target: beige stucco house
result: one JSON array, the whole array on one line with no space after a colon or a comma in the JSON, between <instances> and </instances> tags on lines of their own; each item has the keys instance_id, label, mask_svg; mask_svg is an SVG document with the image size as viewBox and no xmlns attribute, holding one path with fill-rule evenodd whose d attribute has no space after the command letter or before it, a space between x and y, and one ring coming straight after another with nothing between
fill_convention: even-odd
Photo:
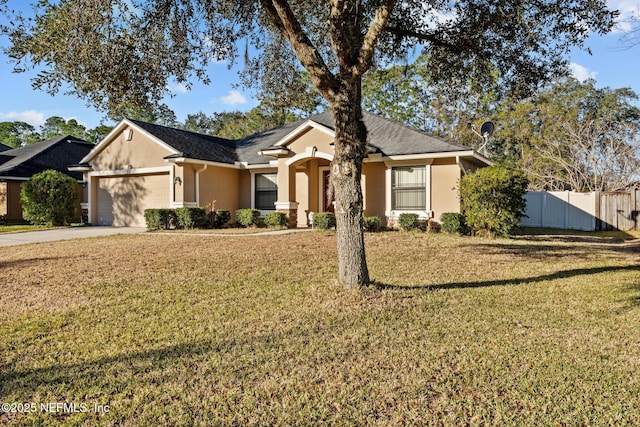
<instances>
[{"instance_id":1,"label":"beige stucco house","mask_svg":"<svg viewBox=\"0 0 640 427\"><path fill-rule=\"evenodd\" d=\"M174 208L188 206L204 206L215 200L217 208L233 211L242 208L257 208L264 213L275 210L287 213L291 226L308 226L308 213L332 210L333 206L327 199L329 167L334 151L333 117L330 111L240 140L228 140L128 119L123 120L78 164L70 169L83 172L88 191L84 206L91 224L122 226L144 226L144 210L148 208ZM467 171L488 165L489 161L469 148L430 136L401 124L366 112L364 120L368 130L368 154L364 162L362 176L365 216L378 215L385 223L394 222L402 212L416 212L424 219L432 217L438 219L442 213L459 211L459 201L456 190L458 179Z\"/></svg>"}]
</instances>

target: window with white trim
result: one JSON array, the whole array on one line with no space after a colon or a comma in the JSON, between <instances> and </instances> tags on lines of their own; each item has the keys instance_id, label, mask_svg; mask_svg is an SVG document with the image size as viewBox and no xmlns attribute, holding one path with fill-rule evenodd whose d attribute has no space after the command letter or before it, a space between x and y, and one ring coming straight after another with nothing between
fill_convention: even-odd
<instances>
[{"instance_id":1,"label":"window with white trim","mask_svg":"<svg viewBox=\"0 0 640 427\"><path fill-rule=\"evenodd\" d=\"M266 210L274 210L277 199L277 173L261 173L259 174L255 174L255 209Z\"/></svg>"},{"instance_id":2,"label":"window with white trim","mask_svg":"<svg viewBox=\"0 0 640 427\"><path fill-rule=\"evenodd\" d=\"M392 210L426 210L426 167L424 166L405 166L392 168L391 187Z\"/></svg>"}]
</instances>

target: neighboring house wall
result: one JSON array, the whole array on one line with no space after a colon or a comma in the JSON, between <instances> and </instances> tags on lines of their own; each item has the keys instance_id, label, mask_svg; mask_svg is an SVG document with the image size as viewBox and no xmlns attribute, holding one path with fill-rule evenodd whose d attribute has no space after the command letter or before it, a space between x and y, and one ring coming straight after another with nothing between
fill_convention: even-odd
<instances>
[{"instance_id":1,"label":"neighboring house wall","mask_svg":"<svg viewBox=\"0 0 640 427\"><path fill-rule=\"evenodd\" d=\"M23 210L21 200L21 189L23 181L13 181L8 181L0 182L0 216L5 216L6 220L12 222L20 222L24 221L23 216ZM82 197L85 197L87 190L80 183L78 186L78 195L79 199L76 205L76 216L80 219Z\"/></svg>"},{"instance_id":2,"label":"neighboring house wall","mask_svg":"<svg viewBox=\"0 0 640 427\"><path fill-rule=\"evenodd\" d=\"M13 180L0 183L0 215L6 215L6 221L23 221L22 212L22 206L20 197L22 181L14 181Z\"/></svg>"}]
</instances>

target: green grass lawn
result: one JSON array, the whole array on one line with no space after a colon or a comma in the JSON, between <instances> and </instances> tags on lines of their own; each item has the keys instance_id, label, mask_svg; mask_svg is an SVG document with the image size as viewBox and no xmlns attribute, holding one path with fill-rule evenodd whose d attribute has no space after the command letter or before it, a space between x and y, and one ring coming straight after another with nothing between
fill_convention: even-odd
<instances>
[{"instance_id":1,"label":"green grass lawn","mask_svg":"<svg viewBox=\"0 0 640 427\"><path fill-rule=\"evenodd\" d=\"M20 224L13 224L11 225L0 225L0 234L7 233L12 233L23 232L34 231L45 230L53 227L42 225Z\"/></svg>"},{"instance_id":2,"label":"green grass lawn","mask_svg":"<svg viewBox=\"0 0 640 427\"><path fill-rule=\"evenodd\" d=\"M334 233L313 232L276 236L189 236L170 234L123 236L0 248L0 403L35 403L37 409L32 413L0 412L0 425L117 425L121 426L264 425L640 425L640 245L636 239L623 241L587 236L522 236L514 239L494 240L427 234L387 232L366 235L370 274L377 284L363 291L347 291L334 282L337 269ZM60 402L68 407L47 412L38 405Z\"/></svg>"}]
</instances>

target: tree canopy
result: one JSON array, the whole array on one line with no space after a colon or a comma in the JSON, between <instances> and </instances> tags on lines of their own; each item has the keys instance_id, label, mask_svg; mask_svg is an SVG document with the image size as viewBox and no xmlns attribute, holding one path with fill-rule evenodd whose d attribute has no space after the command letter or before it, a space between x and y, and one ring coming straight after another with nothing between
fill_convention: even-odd
<instances>
[{"instance_id":1,"label":"tree canopy","mask_svg":"<svg viewBox=\"0 0 640 427\"><path fill-rule=\"evenodd\" d=\"M39 142L56 136L71 135L89 142L96 143L101 140L111 131L112 127L107 125L98 125L96 128L88 129L74 119L68 120L58 116L53 116L46 119L44 124L40 126L38 131L34 126L20 121L0 122L0 142L13 147L18 147Z\"/></svg>"},{"instance_id":2,"label":"tree canopy","mask_svg":"<svg viewBox=\"0 0 640 427\"><path fill-rule=\"evenodd\" d=\"M43 0L36 3L34 17L13 16L14 26L5 30L11 41L6 51L18 70L36 65L46 66L34 81L35 86L54 92L66 83L80 97L113 114L135 106L151 111L158 109L171 81L188 84L193 77L209 83L214 77L206 74L209 62L237 58L243 40L251 49L245 48L248 80L263 98L288 96L302 86L305 74L332 109L335 121L335 152L330 176L336 198L339 280L352 288L369 282L362 229L363 202L360 180L367 135L362 119L361 80L370 69L411 56L417 47L427 56L433 82L449 81L451 91L472 80L476 86L494 85L496 74L502 91L516 95L531 93L542 81L566 71L568 49L582 45L587 34L608 32L617 14L607 9L605 0L523 0L508 2L497 0L430 1L418 0L332 0L326 1L288 0L235 1L167 0Z\"/></svg>"},{"instance_id":3,"label":"tree canopy","mask_svg":"<svg viewBox=\"0 0 640 427\"><path fill-rule=\"evenodd\" d=\"M639 96L628 88L596 88L594 81L579 82L571 77L549 85L533 97L504 106L495 117L500 126L493 139L497 142L493 149L509 150L519 158L514 161L530 179L530 189L538 190L613 191L621 190L637 183L640 177L640 110L635 104Z\"/></svg>"}]
</instances>

